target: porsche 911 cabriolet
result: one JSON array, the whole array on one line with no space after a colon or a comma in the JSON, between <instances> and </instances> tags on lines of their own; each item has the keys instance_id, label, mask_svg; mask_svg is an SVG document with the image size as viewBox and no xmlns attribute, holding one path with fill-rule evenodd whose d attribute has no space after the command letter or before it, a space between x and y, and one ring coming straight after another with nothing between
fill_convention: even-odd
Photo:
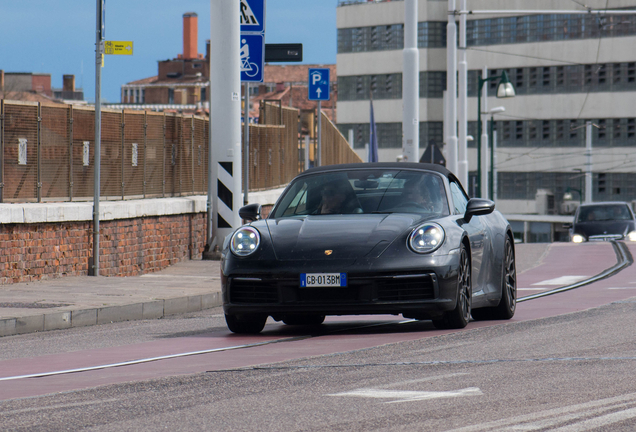
<instances>
[{"instance_id":1,"label":"porsche 911 cabriolet","mask_svg":"<svg viewBox=\"0 0 636 432\"><path fill-rule=\"evenodd\" d=\"M493 201L468 197L455 175L441 165L412 163L365 163L327 166L310 169L297 176L285 189L267 217L262 220L260 204L250 204L240 209L239 214L247 223L225 239L221 259L223 307L228 328L234 333L260 333L269 317L289 325L320 325L328 315L399 314L406 318L432 321L436 328L464 328L472 317L476 320L509 319L515 314L517 289L513 233L508 222L494 207Z\"/></svg>"}]
</instances>

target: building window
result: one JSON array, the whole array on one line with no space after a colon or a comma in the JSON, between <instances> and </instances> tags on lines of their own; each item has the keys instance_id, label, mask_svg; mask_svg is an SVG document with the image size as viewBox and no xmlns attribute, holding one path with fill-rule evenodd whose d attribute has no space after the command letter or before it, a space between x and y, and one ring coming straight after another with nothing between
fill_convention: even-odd
<instances>
[{"instance_id":1,"label":"building window","mask_svg":"<svg viewBox=\"0 0 636 432\"><path fill-rule=\"evenodd\" d=\"M168 91L168 104L174 104L174 90L173 88L169 88Z\"/></svg>"}]
</instances>

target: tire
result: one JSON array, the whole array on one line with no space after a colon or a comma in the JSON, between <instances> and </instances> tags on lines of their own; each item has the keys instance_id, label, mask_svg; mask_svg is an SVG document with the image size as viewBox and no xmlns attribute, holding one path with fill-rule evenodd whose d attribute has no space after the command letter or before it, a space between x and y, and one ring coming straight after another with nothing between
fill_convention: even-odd
<instances>
[{"instance_id":1,"label":"tire","mask_svg":"<svg viewBox=\"0 0 636 432\"><path fill-rule=\"evenodd\" d=\"M434 326L439 329L458 329L466 327L470 319L471 313L472 288L471 269L470 260L468 254L464 245L462 244L460 250L460 261L458 271L458 289L457 302L455 307L452 311L445 312L442 319L433 321Z\"/></svg>"},{"instance_id":2,"label":"tire","mask_svg":"<svg viewBox=\"0 0 636 432\"><path fill-rule=\"evenodd\" d=\"M325 319L325 315L289 315L284 317L282 321L287 325L319 325L323 323Z\"/></svg>"},{"instance_id":3,"label":"tire","mask_svg":"<svg viewBox=\"0 0 636 432\"><path fill-rule=\"evenodd\" d=\"M514 250L510 238L506 236L504 251L502 275L502 294L500 302L498 306L473 310L472 315L475 320L507 320L513 318L516 308L517 291L516 268Z\"/></svg>"},{"instance_id":4,"label":"tire","mask_svg":"<svg viewBox=\"0 0 636 432\"><path fill-rule=\"evenodd\" d=\"M225 314L225 318L227 326L231 332L239 334L259 334L263 329L267 319L267 315L254 314L232 315Z\"/></svg>"}]
</instances>

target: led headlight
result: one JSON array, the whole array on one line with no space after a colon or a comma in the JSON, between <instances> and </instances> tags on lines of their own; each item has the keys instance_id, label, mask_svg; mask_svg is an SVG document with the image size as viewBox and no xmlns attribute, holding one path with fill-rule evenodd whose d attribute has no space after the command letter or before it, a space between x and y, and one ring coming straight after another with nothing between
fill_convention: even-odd
<instances>
[{"instance_id":1,"label":"led headlight","mask_svg":"<svg viewBox=\"0 0 636 432\"><path fill-rule=\"evenodd\" d=\"M585 238L582 236L578 234L574 234L572 237L572 241L575 243L581 243L585 241Z\"/></svg>"},{"instance_id":2,"label":"led headlight","mask_svg":"<svg viewBox=\"0 0 636 432\"><path fill-rule=\"evenodd\" d=\"M629 241L636 242L636 231L632 231L627 234L627 238Z\"/></svg>"},{"instance_id":3,"label":"led headlight","mask_svg":"<svg viewBox=\"0 0 636 432\"><path fill-rule=\"evenodd\" d=\"M443 228L437 224L429 222L419 226L410 235L408 243L412 250L418 253L428 253L433 251L440 247L445 238L445 234Z\"/></svg>"},{"instance_id":4,"label":"led headlight","mask_svg":"<svg viewBox=\"0 0 636 432\"><path fill-rule=\"evenodd\" d=\"M260 233L254 228L248 226L238 229L233 235L230 244L230 248L233 253L238 256L246 256L251 254L257 250L260 244Z\"/></svg>"}]
</instances>

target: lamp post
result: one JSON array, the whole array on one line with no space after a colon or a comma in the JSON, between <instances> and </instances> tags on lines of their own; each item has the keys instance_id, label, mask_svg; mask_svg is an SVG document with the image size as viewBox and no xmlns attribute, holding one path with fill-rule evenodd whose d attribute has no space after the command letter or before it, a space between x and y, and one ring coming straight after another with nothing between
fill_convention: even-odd
<instances>
[{"instance_id":1,"label":"lamp post","mask_svg":"<svg viewBox=\"0 0 636 432\"><path fill-rule=\"evenodd\" d=\"M579 194L579 199L581 205L583 201L583 196L582 192L583 188L582 180L583 174L583 170L579 168L576 168L572 170L575 171L579 172L579 189L569 188L571 189L578 192Z\"/></svg>"},{"instance_id":2,"label":"lamp post","mask_svg":"<svg viewBox=\"0 0 636 432\"><path fill-rule=\"evenodd\" d=\"M478 169L477 178L478 185L477 190L477 197L481 198L481 186L482 168L481 153L482 127L481 116L482 112L481 105L481 94L484 84L489 81L500 80L497 89L496 98L510 98L515 96L515 91L514 87L510 81L506 72L502 70L502 74L497 76L489 77L483 79L478 76L478 90L477 94L478 100L478 122L477 145L477 165Z\"/></svg>"},{"instance_id":3,"label":"lamp post","mask_svg":"<svg viewBox=\"0 0 636 432\"><path fill-rule=\"evenodd\" d=\"M505 112L505 107L499 106L492 109L483 114L490 114L490 129L489 133L490 149L490 167L489 190L489 198L494 201L494 182L495 178L494 161L495 151L494 128L494 115L498 113Z\"/></svg>"}]
</instances>

